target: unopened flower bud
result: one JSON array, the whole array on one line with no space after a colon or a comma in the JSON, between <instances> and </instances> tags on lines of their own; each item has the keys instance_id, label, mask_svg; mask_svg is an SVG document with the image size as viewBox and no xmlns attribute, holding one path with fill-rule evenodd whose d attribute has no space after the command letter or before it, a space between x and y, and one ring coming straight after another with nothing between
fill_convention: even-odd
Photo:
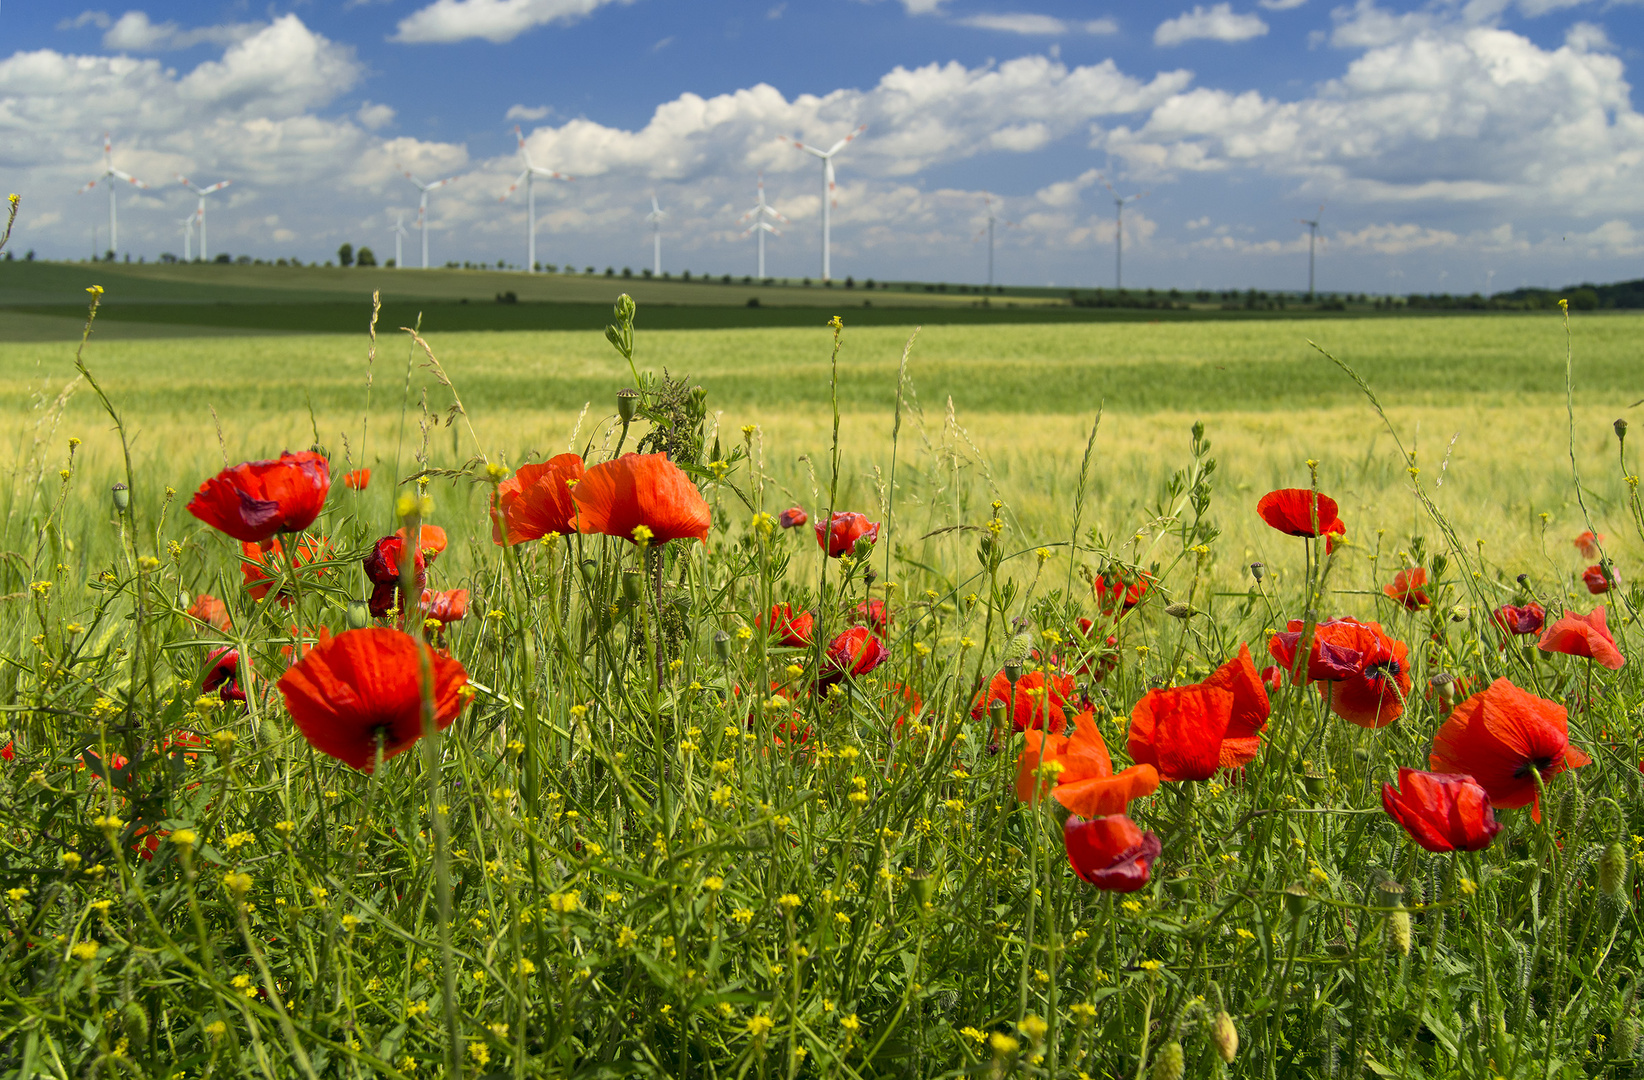
<instances>
[{"instance_id":1,"label":"unopened flower bud","mask_svg":"<svg viewBox=\"0 0 1644 1080\"><path fill-rule=\"evenodd\" d=\"M346 623L350 629L362 629L370 625L370 615L369 606L365 601L357 600L352 600L348 602L346 613Z\"/></svg>"},{"instance_id":2,"label":"unopened flower bud","mask_svg":"<svg viewBox=\"0 0 1644 1080\"><path fill-rule=\"evenodd\" d=\"M111 493L113 505L117 512L123 513L129 509L130 503L130 493L126 483L118 482L112 486Z\"/></svg>"},{"instance_id":3,"label":"unopened flower bud","mask_svg":"<svg viewBox=\"0 0 1644 1080\"><path fill-rule=\"evenodd\" d=\"M1625 888L1627 875L1627 859L1625 849L1619 841L1614 841L1605 848L1598 861L1598 880L1600 893L1611 898L1619 897Z\"/></svg>"},{"instance_id":4,"label":"unopened flower bud","mask_svg":"<svg viewBox=\"0 0 1644 1080\"><path fill-rule=\"evenodd\" d=\"M580 570L585 583L591 590L597 582L598 564L594 559L584 559L580 565Z\"/></svg>"},{"instance_id":5,"label":"unopened flower bud","mask_svg":"<svg viewBox=\"0 0 1644 1080\"><path fill-rule=\"evenodd\" d=\"M1161 1047L1154 1059L1151 1075L1152 1080L1181 1080L1185 1072L1185 1055L1180 1042L1173 1040Z\"/></svg>"},{"instance_id":6,"label":"unopened flower bud","mask_svg":"<svg viewBox=\"0 0 1644 1080\"><path fill-rule=\"evenodd\" d=\"M1432 578L1437 579L1442 575L1447 567L1448 560L1446 555L1441 552L1433 555L1431 562Z\"/></svg>"},{"instance_id":7,"label":"unopened flower bud","mask_svg":"<svg viewBox=\"0 0 1644 1080\"><path fill-rule=\"evenodd\" d=\"M1177 601L1166 606L1164 610L1166 614L1179 620L1184 620L1190 617L1194 613L1192 608L1188 603Z\"/></svg>"},{"instance_id":8,"label":"unopened flower bud","mask_svg":"<svg viewBox=\"0 0 1644 1080\"><path fill-rule=\"evenodd\" d=\"M1265 566L1261 561L1251 562L1249 569L1253 577L1258 583L1262 581L1265 575Z\"/></svg>"},{"instance_id":9,"label":"unopened flower bud","mask_svg":"<svg viewBox=\"0 0 1644 1080\"><path fill-rule=\"evenodd\" d=\"M1219 1011L1213 1019L1211 1036L1218 1053L1225 1063L1233 1063L1240 1043L1237 1029L1231 1016L1226 1011Z\"/></svg>"},{"instance_id":10,"label":"unopened flower bud","mask_svg":"<svg viewBox=\"0 0 1644 1080\"><path fill-rule=\"evenodd\" d=\"M1612 1042L1613 1058L1625 1060L1633 1057L1639 1037L1639 1028L1637 1019L1630 1011L1617 1021L1613 1029ZM1626 421L1617 421L1619 425Z\"/></svg>"},{"instance_id":11,"label":"unopened flower bud","mask_svg":"<svg viewBox=\"0 0 1644 1080\"><path fill-rule=\"evenodd\" d=\"M716 657L722 662L728 662L731 654L730 649L731 635L721 629L714 635L713 644Z\"/></svg>"},{"instance_id":12,"label":"unopened flower bud","mask_svg":"<svg viewBox=\"0 0 1644 1080\"><path fill-rule=\"evenodd\" d=\"M635 415L640 396L639 392L632 388L622 388L616 394L618 415L624 425L629 424Z\"/></svg>"},{"instance_id":13,"label":"unopened flower bud","mask_svg":"<svg viewBox=\"0 0 1644 1080\"><path fill-rule=\"evenodd\" d=\"M1626 434L1628 429L1628 421L1624 418L1619 418L1614 421L1614 429L1618 439L1624 440Z\"/></svg>"}]
</instances>

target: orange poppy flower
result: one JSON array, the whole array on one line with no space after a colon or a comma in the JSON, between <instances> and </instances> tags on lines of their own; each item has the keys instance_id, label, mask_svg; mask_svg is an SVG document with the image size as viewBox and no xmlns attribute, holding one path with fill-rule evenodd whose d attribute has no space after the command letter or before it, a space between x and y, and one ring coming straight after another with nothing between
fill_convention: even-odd
<instances>
[{"instance_id":1,"label":"orange poppy flower","mask_svg":"<svg viewBox=\"0 0 1644 1080\"><path fill-rule=\"evenodd\" d=\"M443 624L459 621L465 618L469 599L469 589L455 589L442 591L424 590L421 596L420 608L425 618L433 619Z\"/></svg>"},{"instance_id":2,"label":"orange poppy flower","mask_svg":"<svg viewBox=\"0 0 1644 1080\"><path fill-rule=\"evenodd\" d=\"M1227 734L1233 711L1234 692L1220 687L1198 684L1149 690L1134 706L1128 736L1128 748L1133 761L1154 766L1163 781L1208 780L1221 766L1222 743Z\"/></svg>"},{"instance_id":3,"label":"orange poppy flower","mask_svg":"<svg viewBox=\"0 0 1644 1080\"><path fill-rule=\"evenodd\" d=\"M185 611L187 615L222 632L226 632L232 628L226 605L222 600L210 594L200 593Z\"/></svg>"},{"instance_id":4,"label":"orange poppy flower","mask_svg":"<svg viewBox=\"0 0 1644 1080\"><path fill-rule=\"evenodd\" d=\"M1338 505L1331 497L1316 494L1308 489L1291 488L1272 491L1260 498L1257 508L1258 513L1269 526L1289 535L1301 537L1316 537L1332 533L1345 534L1345 526L1338 517Z\"/></svg>"},{"instance_id":5,"label":"orange poppy flower","mask_svg":"<svg viewBox=\"0 0 1644 1080\"><path fill-rule=\"evenodd\" d=\"M246 589L254 601L265 598L280 574L285 555L282 542L277 538L260 543L243 543L241 561L242 574ZM298 568L330 558L329 542L324 538L303 537L295 548L294 566ZM282 604L289 605L293 599L289 590L282 590L277 598ZM313 571L315 577L323 576L326 572L322 567Z\"/></svg>"},{"instance_id":6,"label":"orange poppy flower","mask_svg":"<svg viewBox=\"0 0 1644 1080\"><path fill-rule=\"evenodd\" d=\"M973 719L980 720L986 717L989 708L994 701L1010 703L1010 720L1013 730L1018 732L1031 728L1045 728L1057 732L1066 727L1066 715L1063 708L1076 692L1075 680L1070 676L1050 674L1040 671L1027 672L1016 682L1014 696L1007 676L1002 670L991 679L986 695L979 695L973 702L971 713Z\"/></svg>"},{"instance_id":7,"label":"orange poppy flower","mask_svg":"<svg viewBox=\"0 0 1644 1080\"><path fill-rule=\"evenodd\" d=\"M349 471L343 477L345 487L351 490L362 491L368 487L372 471L368 468Z\"/></svg>"},{"instance_id":8,"label":"orange poppy flower","mask_svg":"<svg viewBox=\"0 0 1644 1080\"><path fill-rule=\"evenodd\" d=\"M1607 627L1606 608L1600 604L1589 615L1583 616L1568 612L1556 622L1544 630L1537 647L1544 652L1553 652L1591 659L1611 670L1619 670L1626 663Z\"/></svg>"},{"instance_id":9,"label":"orange poppy flower","mask_svg":"<svg viewBox=\"0 0 1644 1080\"><path fill-rule=\"evenodd\" d=\"M1605 541L1605 535L1590 531L1585 531L1571 541L1583 558L1592 559L1599 557L1599 546Z\"/></svg>"},{"instance_id":10,"label":"orange poppy flower","mask_svg":"<svg viewBox=\"0 0 1644 1080\"><path fill-rule=\"evenodd\" d=\"M1248 645L1242 643L1238 656L1219 667L1201 685L1229 691L1233 696L1232 709L1226 732L1222 738L1219 763L1222 768L1241 768L1257 756L1261 745L1260 732L1264 730L1271 712L1271 705L1262 676L1255 667Z\"/></svg>"},{"instance_id":11,"label":"orange poppy flower","mask_svg":"<svg viewBox=\"0 0 1644 1080\"><path fill-rule=\"evenodd\" d=\"M261 543L278 533L299 532L311 525L323 508L330 486L329 464L323 456L315 452L285 453L276 460L252 461L228 468L203 483L186 507L189 513L233 538L246 543Z\"/></svg>"},{"instance_id":12,"label":"orange poppy flower","mask_svg":"<svg viewBox=\"0 0 1644 1080\"><path fill-rule=\"evenodd\" d=\"M578 454L567 453L553 457L547 462L522 465L512 476L498 484L492 515L494 543L512 545L556 533L566 535L576 532L576 509L570 488L585 476L584 462Z\"/></svg>"},{"instance_id":13,"label":"orange poppy flower","mask_svg":"<svg viewBox=\"0 0 1644 1080\"><path fill-rule=\"evenodd\" d=\"M1150 578L1146 573L1134 574L1118 569L1110 569L1092 580L1093 591L1103 613L1110 615L1116 610L1130 611L1149 590Z\"/></svg>"},{"instance_id":14,"label":"orange poppy flower","mask_svg":"<svg viewBox=\"0 0 1644 1080\"><path fill-rule=\"evenodd\" d=\"M1115 814L1087 820L1076 815L1070 816L1064 824L1064 840L1070 864L1080 878L1104 890L1125 893L1134 892L1147 884L1152 864L1161 852L1160 840L1152 831L1144 832L1124 814Z\"/></svg>"},{"instance_id":15,"label":"orange poppy flower","mask_svg":"<svg viewBox=\"0 0 1644 1080\"><path fill-rule=\"evenodd\" d=\"M1413 612L1430 606L1430 599L1424 588L1427 582L1427 574L1424 568L1416 568L1397 571L1393 583L1383 587L1383 593Z\"/></svg>"},{"instance_id":16,"label":"orange poppy flower","mask_svg":"<svg viewBox=\"0 0 1644 1080\"><path fill-rule=\"evenodd\" d=\"M441 527L424 523L418 526L417 546L422 558L430 564L447 549L447 532ZM408 541L408 529L402 526L394 535L403 543Z\"/></svg>"},{"instance_id":17,"label":"orange poppy flower","mask_svg":"<svg viewBox=\"0 0 1644 1080\"><path fill-rule=\"evenodd\" d=\"M769 625L772 644L787 647L803 647L812 644L814 617L808 610L795 614L789 604L777 604L770 609L768 623L756 616L756 626Z\"/></svg>"},{"instance_id":18,"label":"orange poppy flower","mask_svg":"<svg viewBox=\"0 0 1644 1080\"><path fill-rule=\"evenodd\" d=\"M1498 678L1488 689L1463 701L1436 733L1429 765L1434 772L1469 774L1486 790L1493 805L1504 809L1532 805L1532 819L1540 821L1536 773L1544 784L1565 770L1591 764L1591 758L1568 743L1567 710L1562 706L1525 692L1505 678Z\"/></svg>"},{"instance_id":19,"label":"orange poppy flower","mask_svg":"<svg viewBox=\"0 0 1644 1080\"><path fill-rule=\"evenodd\" d=\"M390 628L370 627L346 632L316 647L281 677L277 684L298 729L316 749L363 771L372 771L380 735L384 760L405 751L423 734L421 673L416 641L409 635ZM422 645L432 669L434 717L437 728L443 731L457 718L468 699L461 691L469 679L460 661Z\"/></svg>"},{"instance_id":20,"label":"orange poppy flower","mask_svg":"<svg viewBox=\"0 0 1644 1080\"><path fill-rule=\"evenodd\" d=\"M1019 758L1016 791L1019 800L1033 801L1037 786L1039 800L1050 794L1071 812L1085 818L1125 812L1130 801L1154 793L1159 785L1158 771L1149 764L1135 764L1115 775L1107 748L1099 732L1094 711L1087 709L1074 718L1074 734L1070 739L1054 731L1029 730L1025 734L1026 742ZM1053 780L1036 776L1044 763L1056 763L1062 767Z\"/></svg>"},{"instance_id":21,"label":"orange poppy flower","mask_svg":"<svg viewBox=\"0 0 1644 1080\"><path fill-rule=\"evenodd\" d=\"M1612 566L1606 574L1606 569L1601 565L1593 565L1586 568L1582 575L1583 582L1590 594L1601 595L1610 591L1619 583L1619 576Z\"/></svg>"},{"instance_id":22,"label":"orange poppy flower","mask_svg":"<svg viewBox=\"0 0 1644 1080\"><path fill-rule=\"evenodd\" d=\"M601 463L588 470L573 492L580 531L621 537L635 543L635 531L643 526L650 533L649 542L660 545L676 539L692 538L704 542L711 524L711 510L690 478L664 454L629 454L615 460Z\"/></svg>"}]
</instances>

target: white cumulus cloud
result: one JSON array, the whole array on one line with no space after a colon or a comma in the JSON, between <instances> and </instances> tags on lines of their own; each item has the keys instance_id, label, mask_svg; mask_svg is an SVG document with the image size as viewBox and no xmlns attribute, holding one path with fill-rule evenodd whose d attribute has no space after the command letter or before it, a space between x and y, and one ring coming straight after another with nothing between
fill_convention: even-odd
<instances>
[{"instance_id":1,"label":"white cumulus cloud","mask_svg":"<svg viewBox=\"0 0 1644 1080\"><path fill-rule=\"evenodd\" d=\"M1233 11L1230 3L1222 2L1208 8L1198 4L1190 11L1161 23L1155 30L1154 41L1157 46L1172 46L1195 40L1210 40L1233 43L1247 40L1267 34L1270 27L1256 14L1238 14Z\"/></svg>"},{"instance_id":2,"label":"white cumulus cloud","mask_svg":"<svg viewBox=\"0 0 1644 1080\"><path fill-rule=\"evenodd\" d=\"M125 13L111 24L102 12L85 12L72 24L77 27L88 23L106 28L103 37L103 47L116 51L151 52L186 49L202 44L224 45L245 39L263 27L262 23L240 23L185 29L172 21L154 23L144 11L134 10Z\"/></svg>"},{"instance_id":3,"label":"white cumulus cloud","mask_svg":"<svg viewBox=\"0 0 1644 1080\"><path fill-rule=\"evenodd\" d=\"M404 43L449 43L478 38L495 43L509 42L524 32L540 26L572 23L582 19L610 3L630 3L634 0L436 0L399 22L396 33L391 40Z\"/></svg>"},{"instance_id":4,"label":"white cumulus cloud","mask_svg":"<svg viewBox=\"0 0 1644 1080\"><path fill-rule=\"evenodd\" d=\"M1118 32L1118 23L1110 18L1090 20L1069 20L1042 14L1018 13L985 13L961 17L953 21L960 25L983 30L1030 36L1058 36L1076 33L1099 35L1110 35Z\"/></svg>"}]
</instances>

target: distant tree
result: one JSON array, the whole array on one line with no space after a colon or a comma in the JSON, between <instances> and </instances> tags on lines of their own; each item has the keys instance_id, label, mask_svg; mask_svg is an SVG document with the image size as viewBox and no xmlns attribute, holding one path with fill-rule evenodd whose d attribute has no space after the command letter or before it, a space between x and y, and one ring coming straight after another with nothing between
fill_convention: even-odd
<instances>
[{"instance_id":1,"label":"distant tree","mask_svg":"<svg viewBox=\"0 0 1644 1080\"><path fill-rule=\"evenodd\" d=\"M248 255L243 254L236 257L234 262L239 265L250 265L252 262L252 258Z\"/></svg>"},{"instance_id":2,"label":"distant tree","mask_svg":"<svg viewBox=\"0 0 1644 1080\"><path fill-rule=\"evenodd\" d=\"M397 264L395 259L393 257L389 257L384 264L388 268L395 268Z\"/></svg>"},{"instance_id":3,"label":"distant tree","mask_svg":"<svg viewBox=\"0 0 1644 1080\"><path fill-rule=\"evenodd\" d=\"M633 274L631 267L624 267L620 275L624 278L631 278Z\"/></svg>"},{"instance_id":4,"label":"distant tree","mask_svg":"<svg viewBox=\"0 0 1644 1080\"><path fill-rule=\"evenodd\" d=\"M175 254L168 252L163 252L159 257L159 261L164 264L173 264L178 262L178 258Z\"/></svg>"},{"instance_id":5,"label":"distant tree","mask_svg":"<svg viewBox=\"0 0 1644 1080\"><path fill-rule=\"evenodd\" d=\"M605 271L605 276L609 278L614 276L615 272L613 268L608 266ZM589 266L588 271L590 274L594 272L593 268Z\"/></svg>"},{"instance_id":6,"label":"distant tree","mask_svg":"<svg viewBox=\"0 0 1644 1080\"><path fill-rule=\"evenodd\" d=\"M339 248L337 252L337 262L339 266L344 267L352 266L354 262L354 250L352 244L345 242Z\"/></svg>"},{"instance_id":7,"label":"distant tree","mask_svg":"<svg viewBox=\"0 0 1644 1080\"><path fill-rule=\"evenodd\" d=\"M355 258L355 264L359 267L375 267L378 263L372 250L368 247L361 247L358 252Z\"/></svg>"},{"instance_id":8,"label":"distant tree","mask_svg":"<svg viewBox=\"0 0 1644 1080\"><path fill-rule=\"evenodd\" d=\"M218 264L223 264L225 265L233 263L233 259L228 253L224 252L219 254L213 261Z\"/></svg>"}]
</instances>

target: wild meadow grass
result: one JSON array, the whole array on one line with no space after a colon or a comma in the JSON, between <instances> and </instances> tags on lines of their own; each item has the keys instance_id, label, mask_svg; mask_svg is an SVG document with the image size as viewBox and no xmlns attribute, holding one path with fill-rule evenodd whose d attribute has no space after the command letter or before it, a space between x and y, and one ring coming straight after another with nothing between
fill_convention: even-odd
<instances>
[{"instance_id":1,"label":"wild meadow grass","mask_svg":"<svg viewBox=\"0 0 1644 1080\"><path fill-rule=\"evenodd\" d=\"M1632 656L1643 518L1613 421L1630 405L1629 319L1455 320L1322 325L1314 338L1370 382L1403 449L1349 376L1306 345L1308 325L930 328L905 352L902 331L645 333L642 308L629 360L596 335L429 335L436 361L386 326L361 337L88 343L77 385L72 351L45 345L8 348L0 388L18 419L4 507L0 872L7 936L0 950L0 1065L9 1075L998 1077L1620 1076L1636 1070L1640 947L1633 877L1644 855L1638 679L1504 634L1491 615L1503 604L1543 604L1547 623L1605 602L1620 652ZM1017 799L1025 736L983 698L996 678L1054 733L1084 709L1122 771L1137 702L1202 679L1247 646L1263 668L1274 633L1350 614L1408 645L1396 723L1367 729L1332 713L1331 685L1264 678L1272 712L1253 760L1203 780L1166 781L1126 811L1162 848L1144 888L1118 895L1074 874L1054 798ZM1497 677L1568 710L1568 741L1594 760L1576 769L1532 764L1543 811L1498 807L1502 831L1484 851L1436 854L1417 846L1381 807L1381 785L1429 764L1436 729ZM277 680L364 622L424 636L467 671L462 715L366 773L316 751L296 728ZM595 463L659 445L693 478L712 516L705 544L574 533L493 545L487 505L509 470L572 450ZM238 545L183 510L195 488L226 465L313 446L331 458L330 498L306 534L325 554L303 567L277 561L254 600ZM429 589L468 589L467 617L445 624L366 615L365 557L398 528L442 527L450 545L426 566ZM1347 543L1283 536L1255 513L1272 488L1316 489L1340 502ZM810 527L779 528L776 514L859 511L881 526L877 539L825 560ZM856 624L886 650L878 667L841 677L826 647ZM777 603L815 617L809 645L783 646L768 614ZM1134 607L1100 601L1091 580L1149 581ZM1426 603L1401 605L1381 587L1420 566ZM1066 677L1061 723L1027 685ZM1621 581L1595 598L1580 577L1597 560ZM638 384L638 418L622 424L615 391ZM202 593L224 601L227 626L199 617ZM1583 558L1571 541L1592 526L1603 555ZM1565 340L1573 347L1575 394L1565 415ZM229 647L232 696L213 680ZM343 486L344 472L370 467L363 491Z\"/></svg>"}]
</instances>

